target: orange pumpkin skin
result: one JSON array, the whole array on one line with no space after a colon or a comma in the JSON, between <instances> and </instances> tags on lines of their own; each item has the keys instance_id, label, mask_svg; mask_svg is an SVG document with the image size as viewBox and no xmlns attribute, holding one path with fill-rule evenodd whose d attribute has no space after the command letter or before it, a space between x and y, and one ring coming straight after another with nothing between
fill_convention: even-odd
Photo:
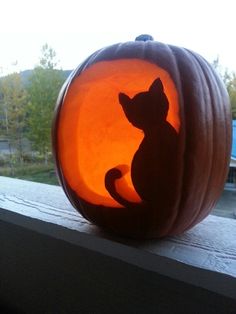
<instances>
[{"instance_id":1,"label":"orange pumpkin skin","mask_svg":"<svg viewBox=\"0 0 236 314\"><path fill-rule=\"evenodd\" d=\"M149 40L118 44L99 50L92 55L75 70L63 86L58 99L52 130L53 149L59 180L67 196L75 208L87 219L95 224L120 235L135 238L153 238L179 234L192 227L205 218L216 204L224 185L228 170L231 146L231 115L228 95L224 86L212 67L199 55L186 49ZM128 83L134 81L129 98L146 91L155 77L160 77L163 83L165 92L170 104L170 123L176 131L177 137L175 148L165 147L173 159L167 158L166 165L157 171L163 184L146 180L144 189L156 190L157 200L149 200L144 207L138 200L130 202L130 206L116 205L109 194L102 196L107 192L98 192L86 182L93 182L93 173L101 163L110 164L106 161L110 154L119 160L115 155L122 155L123 146L113 146L113 142L104 139L106 135L115 132L112 138L118 138L116 127L116 117L123 114L118 99L118 94L127 88L126 94L129 94ZM117 101L109 115L109 102L117 97ZM138 79L145 81L145 74L148 82L143 89L139 85ZM121 134L121 140L129 147L129 140ZM111 167L104 166L104 181L106 173ZM91 152L96 161L88 161ZM129 123L131 135L134 127ZM120 125L127 123L125 117ZM106 87L110 94L105 96ZM103 151L99 151L100 144ZM102 185L106 184L100 179ZM105 189L101 186L100 191Z\"/></svg>"}]
</instances>

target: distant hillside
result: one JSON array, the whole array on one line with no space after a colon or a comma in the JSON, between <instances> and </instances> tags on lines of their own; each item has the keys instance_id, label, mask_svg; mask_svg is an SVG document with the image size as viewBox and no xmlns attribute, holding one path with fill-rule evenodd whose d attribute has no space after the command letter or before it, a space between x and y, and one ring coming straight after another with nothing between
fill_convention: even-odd
<instances>
[{"instance_id":1,"label":"distant hillside","mask_svg":"<svg viewBox=\"0 0 236 314\"><path fill-rule=\"evenodd\" d=\"M33 70L26 70L21 72L20 73L20 74L22 81L24 85L27 85L27 83L29 79L29 78L31 75Z\"/></svg>"},{"instance_id":2,"label":"distant hillside","mask_svg":"<svg viewBox=\"0 0 236 314\"><path fill-rule=\"evenodd\" d=\"M22 71L19 73L21 77L23 84L23 85L27 85L29 81L29 79L32 74L33 70L31 69ZM71 74L72 70L62 70L65 80L66 80L69 75ZM0 77L0 80L4 78L4 76L2 77Z\"/></svg>"},{"instance_id":3,"label":"distant hillside","mask_svg":"<svg viewBox=\"0 0 236 314\"><path fill-rule=\"evenodd\" d=\"M25 70L19 73L21 77L22 81L24 85L27 85L28 82L30 77L32 74L33 70L31 69L29 70ZM73 71L71 70L62 70L63 74L65 79L67 79L67 78L70 74Z\"/></svg>"}]
</instances>

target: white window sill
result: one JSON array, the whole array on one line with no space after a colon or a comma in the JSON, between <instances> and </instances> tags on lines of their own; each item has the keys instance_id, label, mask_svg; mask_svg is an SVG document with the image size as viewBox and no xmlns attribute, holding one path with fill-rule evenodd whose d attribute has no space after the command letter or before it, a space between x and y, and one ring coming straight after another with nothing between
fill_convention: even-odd
<instances>
[{"instance_id":1,"label":"white window sill","mask_svg":"<svg viewBox=\"0 0 236 314\"><path fill-rule=\"evenodd\" d=\"M148 278L146 282L142 281L137 289L141 289L143 298L147 292L146 300L155 292L161 313L199 313L192 310L199 310L202 305L205 313L235 313L230 309L236 309L236 219L223 218L211 215L192 229L182 235L161 240L151 240L139 242L116 237L106 233L88 222L75 211L69 203L60 187L52 186L8 178L0 176L0 246L2 250L0 262L0 301L24 311L39 313L46 309L51 313L64 313L67 308L70 313L74 313L72 309L80 309L80 313L126 313L130 305L129 313L156 313L154 309L155 303L154 299L148 301L148 307L140 308L140 304L146 304L145 300L141 300L138 291L132 293L127 291L131 278ZM88 272L84 280L81 272L81 264L83 258L76 256L81 252L86 256ZM162 282L163 278L169 287L165 298L165 289L162 284L162 295L158 297L158 293L153 291L154 287ZM54 279L53 283L46 281L56 269L60 269L59 277ZM47 295L31 296L31 291L48 291ZM126 267L130 267L130 279L127 275L120 284L122 272L126 273ZM78 279L71 287L60 287L62 278L67 284ZM73 281L68 274L68 267L75 267ZM73 299L73 291L84 296L79 300ZM84 294L91 293L92 297L91 302L85 300ZM119 304L119 297L122 305L115 309L111 309L111 304ZM114 300L108 301L109 291L113 291ZM113 274L120 267L118 278L111 278ZM50 293L47 287L41 288L46 284L57 292ZM63 257L61 246L70 253ZM188 304L188 310L184 311L184 304L181 299ZM194 295L188 289L197 291L198 296ZM93 288L95 279L97 283L97 289ZM177 312L178 307L183 308L183 312ZM101 294L102 288L104 292L104 303ZM58 305L65 311L58 312ZM100 278L101 269L104 273L104 277ZM96 304L96 310L93 311L92 304ZM170 287L172 296L167 296ZM126 304L123 299L130 297ZM151 278L155 278L159 278L150 283ZM87 282L91 282L92 286L86 286ZM114 267L113 273L108 271ZM179 306L175 300L180 300ZM47 245L52 246L46 250ZM27 283L23 283L24 277ZM229 311L223 312L224 308Z\"/></svg>"}]
</instances>

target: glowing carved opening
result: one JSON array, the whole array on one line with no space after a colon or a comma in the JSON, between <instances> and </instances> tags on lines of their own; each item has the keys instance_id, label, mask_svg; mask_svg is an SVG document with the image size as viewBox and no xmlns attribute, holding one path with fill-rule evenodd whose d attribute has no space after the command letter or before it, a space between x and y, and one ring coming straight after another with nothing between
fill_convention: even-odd
<instances>
[{"instance_id":1,"label":"glowing carved opening","mask_svg":"<svg viewBox=\"0 0 236 314\"><path fill-rule=\"evenodd\" d=\"M59 158L63 174L71 188L76 192L78 196L91 203L114 207L123 207L113 199L105 188L104 179L107 171L119 165L124 165L127 170L125 176L116 183L120 193L128 200L135 202L141 201L133 186L129 169L134 155L143 139L142 131L132 126L125 116L118 98L120 91L132 97L138 93L146 91L154 80L159 77L163 84L165 93L169 102L169 108L167 120L178 132L180 126L178 96L174 83L167 72L161 68L148 62L137 59L120 59L122 60L100 62L93 65L80 74L71 84L65 98L60 114L58 128L58 138Z\"/></svg>"}]
</instances>

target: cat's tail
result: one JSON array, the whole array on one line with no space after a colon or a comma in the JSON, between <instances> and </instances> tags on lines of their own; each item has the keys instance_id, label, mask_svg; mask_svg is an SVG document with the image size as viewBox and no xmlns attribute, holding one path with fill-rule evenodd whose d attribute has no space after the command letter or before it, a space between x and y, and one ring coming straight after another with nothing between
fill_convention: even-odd
<instances>
[{"instance_id":1,"label":"cat's tail","mask_svg":"<svg viewBox=\"0 0 236 314\"><path fill-rule=\"evenodd\" d=\"M123 175L121 170L117 168L113 168L109 170L108 170L105 176L105 186L107 190L114 200L118 201L117 202L125 207L143 206L143 202L139 203L134 202L127 200L122 196L119 193L116 189L115 181L118 179L122 178Z\"/></svg>"}]
</instances>

